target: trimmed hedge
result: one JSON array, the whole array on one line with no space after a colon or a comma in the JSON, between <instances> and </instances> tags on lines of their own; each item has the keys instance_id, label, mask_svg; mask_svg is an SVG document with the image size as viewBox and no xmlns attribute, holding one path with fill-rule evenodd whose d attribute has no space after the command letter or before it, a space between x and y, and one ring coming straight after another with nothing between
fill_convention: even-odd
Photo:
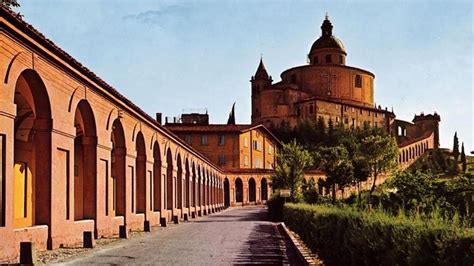
<instances>
[{"instance_id":1,"label":"trimmed hedge","mask_svg":"<svg viewBox=\"0 0 474 266\"><path fill-rule=\"evenodd\" d=\"M283 218L286 225L298 234L307 245L328 265L474 265L474 232L470 229L463 229L456 226L447 224L438 220L425 222L418 219L411 219L407 217L394 217L379 211L364 212L348 207L338 207L323 205L291 204L285 204L283 211Z\"/></svg>"}]
</instances>

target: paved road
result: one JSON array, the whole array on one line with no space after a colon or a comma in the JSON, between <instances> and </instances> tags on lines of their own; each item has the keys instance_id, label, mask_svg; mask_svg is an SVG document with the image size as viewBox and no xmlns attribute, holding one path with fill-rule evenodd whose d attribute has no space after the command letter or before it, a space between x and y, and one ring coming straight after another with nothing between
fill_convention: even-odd
<instances>
[{"instance_id":1,"label":"paved road","mask_svg":"<svg viewBox=\"0 0 474 266\"><path fill-rule=\"evenodd\" d=\"M81 263L90 264L158 264L164 265L175 264L183 265L190 264L248 264L252 263L267 264L297 264L296 255L280 233L275 224L266 220L266 209L262 207L248 207L231 209L189 222L171 226L154 231L145 236L122 242L115 246L90 253L81 258L69 262L73 264Z\"/></svg>"}]
</instances>

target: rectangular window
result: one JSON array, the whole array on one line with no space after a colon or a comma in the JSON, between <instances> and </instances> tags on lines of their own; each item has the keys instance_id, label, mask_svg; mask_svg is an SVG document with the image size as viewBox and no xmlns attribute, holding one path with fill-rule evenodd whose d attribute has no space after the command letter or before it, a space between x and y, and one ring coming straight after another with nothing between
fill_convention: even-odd
<instances>
[{"instance_id":1,"label":"rectangular window","mask_svg":"<svg viewBox=\"0 0 474 266\"><path fill-rule=\"evenodd\" d=\"M355 82L355 87L358 88L362 88L362 80L361 75L357 75L355 76L355 80L354 84Z\"/></svg>"},{"instance_id":2,"label":"rectangular window","mask_svg":"<svg viewBox=\"0 0 474 266\"><path fill-rule=\"evenodd\" d=\"M325 58L326 58L326 63L331 63L332 61L331 55L329 54L327 54Z\"/></svg>"},{"instance_id":3,"label":"rectangular window","mask_svg":"<svg viewBox=\"0 0 474 266\"><path fill-rule=\"evenodd\" d=\"M354 118L352 118L352 126L355 126L356 124L356 122Z\"/></svg>"},{"instance_id":4,"label":"rectangular window","mask_svg":"<svg viewBox=\"0 0 474 266\"><path fill-rule=\"evenodd\" d=\"M219 154L218 157L218 163L221 165L225 164L225 155L221 154Z\"/></svg>"},{"instance_id":5,"label":"rectangular window","mask_svg":"<svg viewBox=\"0 0 474 266\"><path fill-rule=\"evenodd\" d=\"M0 134L0 226L5 226L5 158L6 154L5 152L6 140L6 136L2 134Z\"/></svg>"},{"instance_id":6,"label":"rectangular window","mask_svg":"<svg viewBox=\"0 0 474 266\"><path fill-rule=\"evenodd\" d=\"M221 146L225 145L225 135L219 135L218 138L218 145Z\"/></svg>"},{"instance_id":7,"label":"rectangular window","mask_svg":"<svg viewBox=\"0 0 474 266\"><path fill-rule=\"evenodd\" d=\"M248 147L248 138L244 138L244 147Z\"/></svg>"},{"instance_id":8,"label":"rectangular window","mask_svg":"<svg viewBox=\"0 0 474 266\"><path fill-rule=\"evenodd\" d=\"M185 141L187 144L191 144L192 143L191 136L192 135L185 135Z\"/></svg>"},{"instance_id":9,"label":"rectangular window","mask_svg":"<svg viewBox=\"0 0 474 266\"><path fill-rule=\"evenodd\" d=\"M249 164L248 156L246 154L244 157L244 166L248 166Z\"/></svg>"},{"instance_id":10,"label":"rectangular window","mask_svg":"<svg viewBox=\"0 0 474 266\"><path fill-rule=\"evenodd\" d=\"M202 135L201 138L201 145L208 145L208 136L206 135Z\"/></svg>"},{"instance_id":11,"label":"rectangular window","mask_svg":"<svg viewBox=\"0 0 474 266\"><path fill-rule=\"evenodd\" d=\"M262 167L261 160L260 159L256 159L255 162L255 167L257 168L261 168Z\"/></svg>"},{"instance_id":12,"label":"rectangular window","mask_svg":"<svg viewBox=\"0 0 474 266\"><path fill-rule=\"evenodd\" d=\"M271 154L269 155L273 154L273 146L269 145L269 149L268 154Z\"/></svg>"},{"instance_id":13,"label":"rectangular window","mask_svg":"<svg viewBox=\"0 0 474 266\"><path fill-rule=\"evenodd\" d=\"M363 110L361 108L360 110L360 114L362 115L363 114Z\"/></svg>"},{"instance_id":14,"label":"rectangular window","mask_svg":"<svg viewBox=\"0 0 474 266\"><path fill-rule=\"evenodd\" d=\"M309 107L309 114L313 114L314 112L314 107L315 106L311 105Z\"/></svg>"}]
</instances>

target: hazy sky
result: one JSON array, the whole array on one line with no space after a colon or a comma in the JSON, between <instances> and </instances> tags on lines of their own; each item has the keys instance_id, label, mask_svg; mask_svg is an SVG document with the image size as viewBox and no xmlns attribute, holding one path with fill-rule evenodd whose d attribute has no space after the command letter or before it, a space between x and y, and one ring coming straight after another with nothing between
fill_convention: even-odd
<instances>
[{"instance_id":1,"label":"hazy sky","mask_svg":"<svg viewBox=\"0 0 474 266\"><path fill-rule=\"evenodd\" d=\"M451 1L272 1L168 1L124 0L44 0L38 1L20 0L22 7L18 9L28 22L150 114L161 112L166 116L179 116L183 109L208 108L212 123L225 123L232 104L236 102L237 123L250 123L250 77L255 73L261 53L270 75L278 82L281 72L290 67L306 64L306 56L312 44L320 35L320 26L327 11L334 26L333 33L342 40L348 54L346 64L369 70L375 74L375 97L377 105L393 107L398 119L412 121L414 114L438 112L441 116L440 133L442 147L452 147L452 138L455 130L468 151L474 150L473 119L473 4L469 2Z\"/></svg>"}]
</instances>

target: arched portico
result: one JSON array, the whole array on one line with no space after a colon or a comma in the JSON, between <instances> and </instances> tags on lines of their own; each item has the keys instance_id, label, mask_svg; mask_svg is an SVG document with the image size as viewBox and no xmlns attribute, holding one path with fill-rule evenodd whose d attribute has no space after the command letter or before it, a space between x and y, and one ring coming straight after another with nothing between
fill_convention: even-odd
<instances>
[{"instance_id":1,"label":"arched portico","mask_svg":"<svg viewBox=\"0 0 474 266\"><path fill-rule=\"evenodd\" d=\"M49 225L51 221L51 163L52 159L51 148L51 136L52 128L51 109L48 95L43 82L37 73L33 70L27 70L23 71L18 78L15 86L14 103L16 106L16 115L14 123L14 146L13 193L13 227L17 228L26 227L39 224L45 224Z\"/></svg>"},{"instance_id":2,"label":"arched portico","mask_svg":"<svg viewBox=\"0 0 474 266\"><path fill-rule=\"evenodd\" d=\"M74 118L74 125L76 129L76 136L74 140L74 220L91 219L96 219L97 191L97 140L96 127L94 115L89 103L85 100L81 100L78 104Z\"/></svg>"}]
</instances>

